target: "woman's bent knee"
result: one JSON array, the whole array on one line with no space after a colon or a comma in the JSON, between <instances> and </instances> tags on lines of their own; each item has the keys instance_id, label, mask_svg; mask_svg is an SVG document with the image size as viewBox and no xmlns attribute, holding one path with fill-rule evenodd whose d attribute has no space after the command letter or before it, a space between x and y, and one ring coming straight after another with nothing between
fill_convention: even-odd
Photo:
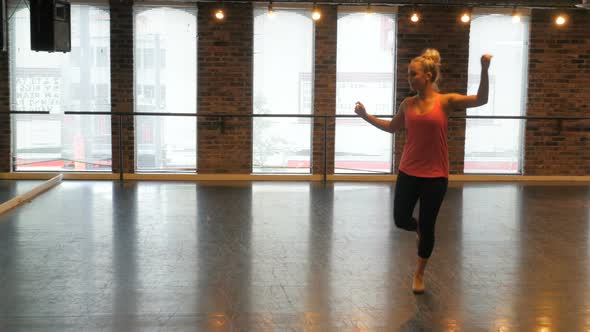
<instances>
[{"instance_id":1,"label":"woman's bent knee","mask_svg":"<svg viewBox=\"0 0 590 332\"><path fill-rule=\"evenodd\" d=\"M405 218L398 216L394 216L394 220L396 227L409 231L416 231L417 227L417 223L415 219L413 218Z\"/></svg>"}]
</instances>

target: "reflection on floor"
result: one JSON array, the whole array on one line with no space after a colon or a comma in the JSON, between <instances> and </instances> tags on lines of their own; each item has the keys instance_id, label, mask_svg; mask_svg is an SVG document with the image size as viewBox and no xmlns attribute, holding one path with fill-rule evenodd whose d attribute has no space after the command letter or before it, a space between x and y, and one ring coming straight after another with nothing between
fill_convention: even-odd
<instances>
[{"instance_id":1,"label":"reflection on floor","mask_svg":"<svg viewBox=\"0 0 590 332\"><path fill-rule=\"evenodd\" d=\"M381 183L254 183L111 182L67 181L29 203L0 217L0 331L153 331L581 331L590 330L590 186L502 184L461 184L450 187L438 219L436 247L426 275L427 294L416 296L411 293L411 280L416 254L414 235L394 228L392 221L393 185Z\"/></svg>"}]
</instances>

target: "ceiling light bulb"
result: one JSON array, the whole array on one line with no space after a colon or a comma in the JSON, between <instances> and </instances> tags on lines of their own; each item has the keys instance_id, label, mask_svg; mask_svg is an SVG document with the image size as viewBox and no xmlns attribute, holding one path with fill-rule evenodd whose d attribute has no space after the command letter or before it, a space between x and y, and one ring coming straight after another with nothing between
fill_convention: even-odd
<instances>
[{"instance_id":1,"label":"ceiling light bulb","mask_svg":"<svg viewBox=\"0 0 590 332\"><path fill-rule=\"evenodd\" d=\"M320 14L319 10L315 9L312 14L312 19L317 21L318 20L321 18L321 12Z\"/></svg>"},{"instance_id":2,"label":"ceiling light bulb","mask_svg":"<svg viewBox=\"0 0 590 332\"><path fill-rule=\"evenodd\" d=\"M566 23L566 20L564 16L560 15L556 18L556 20L555 21L557 25L562 25Z\"/></svg>"},{"instance_id":3,"label":"ceiling light bulb","mask_svg":"<svg viewBox=\"0 0 590 332\"><path fill-rule=\"evenodd\" d=\"M513 9L512 14L512 21L515 23L517 23L521 21L521 16L519 12L518 13L517 8L516 5Z\"/></svg>"},{"instance_id":4,"label":"ceiling light bulb","mask_svg":"<svg viewBox=\"0 0 590 332\"><path fill-rule=\"evenodd\" d=\"M512 21L515 23L521 22L521 16L518 14L516 14L512 16Z\"/></svg>"},{"instance_id":5,"label":"ceiling light bulb","mask_svg":"<svg viewBox=\"0 0 590 332\"><path fill-rule=\"evenodd\" d=\"M466 23L470 21L470 17L469 14L465 13L464 13L461 18L461 21L464 23Z\"/></svg>"}]
</instances>

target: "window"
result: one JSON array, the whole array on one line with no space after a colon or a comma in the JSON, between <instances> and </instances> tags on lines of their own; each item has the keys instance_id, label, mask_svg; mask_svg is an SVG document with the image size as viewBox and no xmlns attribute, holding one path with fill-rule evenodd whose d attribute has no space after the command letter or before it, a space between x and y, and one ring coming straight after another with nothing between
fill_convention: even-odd
<instances>
[{"instance_id":1,"label":"window","mask_svg":"<svg viewBox=\"0 0 590 332\"><path fill-rule=\"evenodd\" d=\"M510 13L492 12L482 9L475 13L471 24L468 75L468 94L476 94L479 85L481 68L480 59L482 54L489 53L494 56L489 72L490 86L488 104L480 107L467 110L467 115L520 116L525 114L529 26L529 16L523 15L520 23L513 22ZM523 120L505 119L467 119L466 126L464 173L494 173L513 174L522 173L523 135L524 125Z\"/></svg>"},{"instance_id":2,"label":"window","mask_svg":"<svg viewBox=\"0 0 590 332\"><path fill-rule=\"evenodd\" d=\"M153 69L154 65L154 49L148 48L143 50L143 54L144 60L143 62L145 70L146 69Z\"/></svg>"},{"instance_id":3,"label":"window","mask_svg":"<svg viewBox=\"0 0 590 332\"><path fill-rule=\"evenodd\" d=\"M98 47L94 50L96 50L96 57L95 55L96 62L96 66L99 67L104 67L109 66L110 62L110 57L109 59L110 54L108 49L104 47Z\"/></svg>"},{"instance_id":4,"label":"window","mask_svg":"<svg viewBox=\"0 0 590 332\"><path fill-rule=\"evenodd\" d=\"M80 49L81 48L72 46L69 55L69 62L72 67L80 67Z\"/></svg>"},{"instance_id":5,"label":"window","mask_svg":"<svg viewBox=\"0 0 590 332\"><path fill-rule=\"evenodd\" d=\"M165 68L166 64L166 49L161 49L160 52L160 59L159 57L160 62L160 66L161 68Z\"/></svg>"},{"instance_id":6,"label":"window","mask_svg":"<svg viewBox=\"0 0 590 332\"><path fill-rule=\"evenodd\" d=\"M154 86L150 85L147 85L143 87L143 96L151 102L154 98L155 97Z\"/></svg>"},{"instance_id":7,"label":"window","mask_svg":"<svg viewBox=\"0 0 590 332\"><path fill-rule=\"evenodd\" d=\"M275 8L275 16L268 16L266 7L256 7L254 11L254 106L253 114L295 114L308 115L312 114L312 77L313 55L313 24L309 9L287 9ZM253 121L253 173L309 173L311 168L311 118L255 117Z\"/></svg>"},{"instance_id":8,"label":"window","mask_svg":"<svg viewBox=\"0 0 590 332\"><path fill-rule=\"evenodd\" d=\"M72 4L71 9L71 32L72 52L66 53L35 52L30 50L30 16L28 8L19 8L10 21L11 44L10 51L11 109L17 111L50 111L50 115L33 115L17 114L12 117L14 134L13 141L13 166L16 171L110 171L112 161L110 116L102 115L64 115L64 111L93 111L110 112L110 63L106 62L99 66L95 63L93 51L101 48L107 55L110 51L110 19L108 7ZM102 93L99 97L95 92L96 86L102 86Z\"/></svg>"},{"instance_id":9,"label":"window","mask_svg":"<svg viewBox=\"0 0 590 332\"><path fill-rule=\"evenodd\" d=\"M96 99L99 104L105 104L109 102L110 88L110 84L106 84L102 83L103 84L98 84L94 87L96 88L95 93Z\"/></svg>"},{"instance_id":10,"label":"window","mask_svg":"<svg viewBox=\"0 0 590 332\"><path fill-rule=\"evenodd\" d=\"M341 115L354 115L355 101L362 101L369 113L379 115L392 115L394 108L395 74L394 70L395 58L395 13L382 11L371 14L363 12L351 12L343 8L338 15L336 114ZM393 136L372 126L360 118L337 118L336 123L335 154L335 173L391 173L393 166Z\"/></svg>"},{"instance_id":11,"label":"window","mask_svg":"<svg viewBox=\"0 0 590 332\"><path fill-rule=\"evenodd\" d=\"M172 7L134 6L135 108L136 112L183 113L195 113L197 108L196 102L197 58L197 22L195 6L186 7L176 6ZM173 116L137 116L136 121L136 170L141 171L177 171L195 172L197 160L196 134L197 122L194 116L183 117Z\"/></svg>"}]
</instances>

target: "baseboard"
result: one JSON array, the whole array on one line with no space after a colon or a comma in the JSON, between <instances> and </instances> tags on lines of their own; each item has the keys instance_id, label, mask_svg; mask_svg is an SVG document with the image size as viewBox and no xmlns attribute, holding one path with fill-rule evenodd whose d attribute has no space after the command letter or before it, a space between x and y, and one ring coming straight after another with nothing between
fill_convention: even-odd
<instances>
[{"instance_id":1,"label":"baseboard","mask_svg":"<svg viewBox=\"0 0 590 332\"><path fill-rule=\"evenodd\" d=\"M117 180L120 178L119 174L109 173L70 173L66 172L62 173L56 172L15 172L13 173L0 173L0 179L11 180L45 180L54 178L57 174L62 174L64 180Z\"/></svg>"},{"instance_id":2,"label":"baseboard","mask_svg":"<svg viewBox=\"0 0 590 332\"><path fill-rule=\"evenodd\" d=\"M125 173L122 178L127 181L280 181L303 181L312 182L323 181L323 175L297 174L279 174L275 175L263 174L200 174L144 173ZM449 175L449 182L569 182L590 183L590 176L538 176L516 175L461 175ZM397 175L382 175L361 174L357 175L328 175L325 181L332 182L392 182L397 180ZM63 180L120 180L120 175L116 173L67 173L63 173ZM0 173L0 179L13 180L46 180L55 177L57 173L49 173L16 172L12 173Z\"/></svg>"},{"instance_id":3,"label":"baseboard","mask_svg":"<svg viewBox=\"0 0 590 332\"><path fill-rule=\"evenodd\" d=\"M140 173L126 173L124 176L124 180L145 181L322 181L322 175L313 175L307 174L297 175L279 174L275 175L259 174L184 174Z\"/></svg>"}]
</instances>

